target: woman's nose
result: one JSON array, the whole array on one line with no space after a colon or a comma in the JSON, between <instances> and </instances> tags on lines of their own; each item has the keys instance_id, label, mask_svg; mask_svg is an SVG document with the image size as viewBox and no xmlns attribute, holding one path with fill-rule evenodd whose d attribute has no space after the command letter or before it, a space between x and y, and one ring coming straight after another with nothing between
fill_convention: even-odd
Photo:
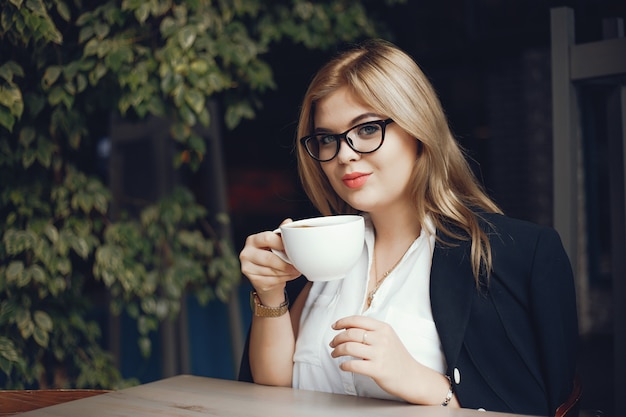
<instances>
[{"instance_id":1,"label":"woman's nose","mask_svg":"<svg viewBox=\"0 0 626 417\"><path fill-rule=\"evenodd\" d=\"M351 148L348 143L349 139L348 137L344 137L345 140L340 141L340 146L339 151L337 155L337 158L340 163L345 163L351 161L356 160L360 158L360 154Z\"/></svg>"}]
</instances>

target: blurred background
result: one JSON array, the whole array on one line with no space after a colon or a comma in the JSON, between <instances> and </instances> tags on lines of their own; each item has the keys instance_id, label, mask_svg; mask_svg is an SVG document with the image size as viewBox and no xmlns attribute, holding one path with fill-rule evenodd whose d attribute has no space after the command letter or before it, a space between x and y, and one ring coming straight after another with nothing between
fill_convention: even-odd
<instances>
[{"instance_id":1,"label":"blurred background","mask_svg":"<svg viewBox=\"0 0 626 417\"><path fill-rule=\"evenodd\" d=\"M626 389L621 377L626 373L625 249L624 196L624 129L626 101L626 74L611 72L614 67L624 67L625 54L617 54L612 47L598 46L604 56L581 50L577 57L570 56L574 44L600 45L602 41L623 37L626 2L615 0L450 0L400 2L363 2L368 17L382 26L380 34L412 55L432 82L439 95L454 132L488 192L507 215L558 228L576 271L581 340L579 368L583 384L582 408L601 409L609 416L626 414L616 395ZM275 87L257 95L262 106L253 119L242 118L235 128L229 129L223 95L208 103L212 124L198 133L206 142L212 165L200 164L197 171L171 168L174 151L170 126L155 118L138 125L136 120L104 114L96 122L102 137L90 147L91 157L81 161L92 169L112 191L112 212L138 216L145 202L153 202L180 183L191 187L198 202L213 214L227 214L228 221L218 221L213 227L239 253L248 234L274 229L285 217L301 218L316 214L299 186L293 149L300 101L312 76L334 53L350 44L339 41L325 50L311 49L298 42L284 40L272 43L262 55L274 74ZM143 383L181 373L231 379L236 378L242 348L250 321L249 284L245 278L225 295L226 303L215 298L207 304L200 302L191 290L181 298L180 312L174 320L146 326L151 332L143 332L132 313L110 314L108 304L114 296L97 285L86 288L96 302L90 314L102 327L101 346L111 354L123 377ZM582 59L584 69L574 74L567 62ZM597 76L590 67L598 61L605 72ZM3 341L0 337L0 369L7 370L2 358ZM150 355L137 339L149 341ZM3 175L3 188L15 180Z\"/></svg>"}]
</instances>

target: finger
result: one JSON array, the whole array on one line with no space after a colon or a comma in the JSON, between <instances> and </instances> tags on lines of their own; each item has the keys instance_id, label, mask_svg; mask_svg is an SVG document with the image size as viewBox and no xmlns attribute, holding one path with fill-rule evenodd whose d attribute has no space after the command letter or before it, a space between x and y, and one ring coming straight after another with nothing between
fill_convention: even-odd
<instances>
[{"instance_id":1,"label":"finger","mask_svg":"<svg viewBox=\"0 0 626 417\"><path fill-rule=\"evenodd\" d=\"M294 221L290 218L287 218L281 222L280 225L281 226L292 222Z\"/></svg>"},{"instance_id":2,"label":"finger","mask_svg":"<svg viewBox=\"0 0 626 417\"><path fill-rule=\"evenodd\" d=\"M240 253L241 270L244 275L250 280L257 290L264 288L270 288L278 284L295 278L301 275L299 271L292 265L285 262L268 250L256 248L257 247L249 246Z\"/></svg>"},{"instance_id":3,"label":"finger","mask_svg":"<svg viewBox=\"0 0 626 417\"><path fill-rule=\"evenodd\" d=\"M348 342L337 345L331 352L331 357L336 358L345 356L357 358L370 361L373 349L368 345L358 342Z\"/></svg>"},{"instance_id":4,"label":"finger","mask_svg":"<svg viewBox=\"0 0 626 417\"><path fill-rule=\"evenodd\" d=\"M276 282L284 282L289 281L301 275L299 271L292 266L288 264L284 267L276 267L251 263L243 263L241 269L243 274L255 284L258 281L266 281L270 286L276 284Z\"/></svg>"},{"instance_id":5,"label":"finger","mask_svg":"<svg viewBox=\"0 0 626 417\"><path fill-rule=\"evenodd\" d=\"M282 241L282 237L278 234L271 231L265 231L252 235L248 236L245 243L244 250L256 248L257 249L274 249L283 250L284 246Z\"/></svg>"},{"instance_id":6,"label":"finger","mask_svg":"<svg viewBox=\"0 0 626 417\"><path fill-rule=\"evenodd\" d=\"M285 261L284 261L269 249L280 250L284 249L282 239L277 234L270 232L264 232L255 235L249 236L244 247L240 253L239 258L242 265L247 264L252 264L270 267L279 270L293 271Z\"/></svg>"},{"instance_id":7,"label":"finger","mask_svg":"<svg viewBox=\"0 0 626 417\"><path fill-rule=\"evenodd\" d=\"M339 333L331 340L330 345L331 347L335 347L343 343L354 342L365 344L371 344L371 332L364 329L353 327Z\"/></svg>"},{"instance_id":8,"label":"finger","mask_svg":"<svg viewBox=\"0 0 626 417\"><path fill-rule=\"evenodd\" d=\"M370 375L371 377L372 371L372 364L374 363L367 360L349 360L342 362L339 366L341 370L347 372L360 374L365 375Z\"/></svg>"},{"instance_id":9,"label":"finger","mask_svg":"<svg viewBox=\"0 0 626 417\"><path fill-rule=\"evenodd\" d=\"M372 318L359 315L355 315L342 318L336 321L332 326L333 329L337 330L353 328L359 328L372 331L378 328L380 322L377 320Z\"/></svg>"},{"instance_id":10,"label":"finger","mask_svg":"<svg viewBox=\"0 0 626 417\"><path fill-rule=\"evenodd\" d=\"M370 344L368 338L368 332L366 331L364 331L362 337L361 343L365 345L369 345Z\"/></svg>"}]
</instances>

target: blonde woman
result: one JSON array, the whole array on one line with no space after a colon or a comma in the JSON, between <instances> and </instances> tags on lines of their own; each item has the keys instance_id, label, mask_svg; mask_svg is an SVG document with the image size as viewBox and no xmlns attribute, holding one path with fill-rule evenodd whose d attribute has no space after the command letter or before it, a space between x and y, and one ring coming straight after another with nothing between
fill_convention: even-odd
<instances>
[{"instance_id":1,"label":"blonde woman","mask_svg":"<svg viewBox=\"0 0 626 417\"><path fill-rule=\"evenodd\" d=\"M344 280L312 283L268 249L284 249L280 235L267 231L249 236L240 255L242 270L254 288L255 311L239 377L256 383L396 400L412 403L551 416L568 397L575 374L577 322L573 277L569 261L555 230L506 217L478 184L452 134L435 91L416 63L404 52L386 41L368 41L335 57L316 74L305 95L300 116L296 146L301 181L312 203L324 215L358 213L366 219L366 246L355 269Z\"/></svg>"}]
</instances>

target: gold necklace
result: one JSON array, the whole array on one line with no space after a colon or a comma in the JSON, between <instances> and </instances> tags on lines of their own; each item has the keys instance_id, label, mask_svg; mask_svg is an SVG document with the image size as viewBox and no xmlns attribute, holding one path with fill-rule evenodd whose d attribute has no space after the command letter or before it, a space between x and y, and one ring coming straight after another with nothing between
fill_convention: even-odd
<instances>
[{"instance_id":1,"label":"gold necklace","mask_svg":"<svg viewBox=\"0 0 626 417\"><path fill-rule=\"evenodd\" d=\"M411 246L413 242L412 241L400 258L396 262L390 269L383 273L381 277L376 280L376 284L374 288L368 293L367 300L367 304L368 308L370 307L375 295L377 291L384 281L399 264L406 254ZM376 259L375 252L373 252L373 259L374 273L377 274L377 264Z\"/></svg>"}]
</instances>

